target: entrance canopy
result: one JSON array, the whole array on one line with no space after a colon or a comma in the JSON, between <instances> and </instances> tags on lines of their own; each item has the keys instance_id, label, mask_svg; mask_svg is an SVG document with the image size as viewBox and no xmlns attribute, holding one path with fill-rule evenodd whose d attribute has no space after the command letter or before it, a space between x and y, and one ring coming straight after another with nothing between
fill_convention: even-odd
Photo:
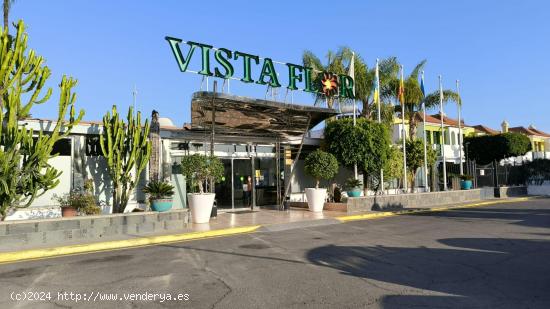
<instances>
[{"instance_id":1,"label":"entrance canopy","mask_svg":"<svg viewBox=\"0 0 550 309\"><path fill-rule=\"evenodd\" d=\"M211 92L197 92L193 94L191 108L191 126L193 130L210 130L212 125L212 117L214 113L216 134L241 135L248 135L277 137L285 139L300 136L324 120L339 113L333 109L283 103L279 102Z\"/></svg>"}]
</instances>

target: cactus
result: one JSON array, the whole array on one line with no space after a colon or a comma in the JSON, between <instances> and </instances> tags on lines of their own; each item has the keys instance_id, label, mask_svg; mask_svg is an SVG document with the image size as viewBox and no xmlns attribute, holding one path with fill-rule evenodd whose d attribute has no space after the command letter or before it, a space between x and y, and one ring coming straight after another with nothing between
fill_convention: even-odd
<instances>
[{"instance_id":1,"label":"cactus","mask_svg":"<svg viewBox=\"0 0 550 309\"><path fill-rule=\"evenodd\" d=\"M0 106L0 186L0 220L4 220L10 211L20 208L28 207L36 198L58 185L61 172L48 165L48 160L55 156L51 154L55 143L59 140L68 136L72 128L79 123L85 113L81 110L75 118L75 102L76 96L72 91L77 81L69 77L63 76L60 85L60 96L58 106L58 117L52 130L46 134L41 130L37 132L27 128L19 122L30 115L31 108L36 104L41 104L48 101L52 93L52 88L47 88L46 93L40 98L46 82L51 74L42 57L36 55L34 51L27 49L27 36L23 22L19 21L17 25L17 32L15 36L8 35L7 29L2 29L0 40L0 97L2 98ZM64 120L69 111L69 121Z\"/></svg>"},{"instance_id":2,"label":"cactus","mask_svg":"<svg viewBox=\"0 0 550 309\"><path fill-rule=\"evenodd\" d=\"M147 139L150 128L148 120L145 121L145 125L141 127L141 114L139 111L134 119L133 107L129 108L127 116L127 123L120 119L120 115L117 111L116 106L113 106L112 113L107 112L103 119L103 133L100 137L100 145L104 156L106 160L113 187L113 213L119 213L123 212L128 202L131 193L135 188L139 176L146 166L151 155L151 142Z\"/></svg>"}]
</instances>

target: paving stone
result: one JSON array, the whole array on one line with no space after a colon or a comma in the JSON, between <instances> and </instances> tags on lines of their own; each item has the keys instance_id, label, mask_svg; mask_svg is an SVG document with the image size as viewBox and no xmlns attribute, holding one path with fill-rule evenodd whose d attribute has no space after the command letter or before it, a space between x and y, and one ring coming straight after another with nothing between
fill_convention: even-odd
<instances>
[{"instance_id":1,"label":"paving stone","mask_svg":"<svg viewBox=\"0 0 550 309\"><path fill-rule=\"evenodd\" d=\"M6 234L10 235L17 234L21 234L32 233L37 232L37 227L38 223L34 222L30 223L17 223L9 224L7 228L7 232Z\"/></svg>"}]
</instances>

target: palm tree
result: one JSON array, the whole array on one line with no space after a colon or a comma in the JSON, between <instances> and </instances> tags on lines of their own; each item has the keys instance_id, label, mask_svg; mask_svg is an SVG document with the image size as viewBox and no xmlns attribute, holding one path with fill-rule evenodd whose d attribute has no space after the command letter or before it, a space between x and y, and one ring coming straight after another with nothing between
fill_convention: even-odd
<instances>
[{"instance_id":1,"label":"palm tree","mask_svg":"<svg viewBox=\"0 0 550 309\"><path fill-rule=\"evenodd\" d=\"M415 115L421 111L422 103L425 103L427 109L433 108L439 105L439 91L437 90L425 96L422 92L420 86L418 79L420 73L426 64L426 60L423 60L415 66L411 73L404 79L404 93L405 101L404 105L405 115L409 122L409 139L413 139L416 135L418 120ZM399 79L396 74L392 79L387 82L387 87L382 87L381 96L387 99L391 98L398 99ZM453 101L458 102L459 96L456 92L446 89L448 90L443 90L443 102ZM401 112L401 106L399 105L395 107L396 111Z\"/></svg>"},{"instance_id":2,"label":"palm tree","mask_svg":"<svg viewBox=\"0 0 550 309\"><path fill-rule=\"evenodd\" d=\"M9 13L11 6L15 1L16 0L4 0L3 3L3 11L4 25L4 29L8 29L9 18Z\"/></svg>"},{"instance_id":3,"label":"palm tree","mask_svg":"<svg viewBox=\"0 0 550 309\"><path fill-rule=\"evenodd\" d=\"M362 110L361 115L366 118L373 119L377 119L377 109L374 105L374 99L373 95L374 89L375 68L369 68L358 52L354 54L349 47L342 47L336 52L329 51L326 56L328 61L326 65L323 65L320 59L310 51L305 51L303 55L303 62L304 66L311 67L316 71L312 77L317 83L321 76L320 72L327 71L338 74L347 74L350 66L352 55L354 55L354 78L356 99L362 103ZM390 57L379 62L379 73L381 90L388 87L388 82L393 79L399 69L399 65L395 57ZM393 107L387 102L381 105L382 118L384 122L389 122L393 121ZM328 108L333 108L335 99L332 97L326 98L321 92L314 95L316 106L326 100ZM350 103L349 99L339 103Z\"/></svg>"},{"instance_id":4,"label":"palm tree","mask_svg":"<svg viewBox=\"0 0 550 309\"><path fill-rule=\"evenodd\" d=\"M337 53L329 50L326 56L327 60L327 64L323 65L321 60L309 50L304 51L302 58L304 66L309 67L313 69L312 75L312 79L315 84L319 85L323 76L322 72L330 72L336 74L346 74L349 68L344 65L345 60L342 56L341 48ZM313 94L315 99L315 105L319 105L326 101L327 107L332 108L334 107L335 97L326 97L323 93L319 92ZM360 64L355 63L355 67L356 73Z\"/></svg>"}]
</instances>

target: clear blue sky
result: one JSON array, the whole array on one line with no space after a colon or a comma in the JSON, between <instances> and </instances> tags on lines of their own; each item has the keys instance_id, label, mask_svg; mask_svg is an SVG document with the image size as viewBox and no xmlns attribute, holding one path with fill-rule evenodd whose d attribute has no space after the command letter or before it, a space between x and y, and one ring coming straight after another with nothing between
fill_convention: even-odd
<instances>
[{"instance_id":1,"label":"clear blue sky","mask_svg":"<svg viewBox=\"0 0 550 309\"><path fill-rule=\"evenodd\" d=\"M302 52L308 49L321 56L345 44L358 52L372 67L377 57L397 56L404 65L406 73L422 59L427 59L426 84L429 91L437 89L437 74L443 74L444 87L454 87L454 80L460 79L464 106L463 113L467 124L483 124L498 129L503 119L507 119L511 126L534 124L537 128L550 132L550 4L546 1L309 1L223 1L41 1L17 0L13 5L10 20L24 19L28 27L29 45L46 58L53 73L50 85L55 87L64 73L79 79L77 104L86 110L85 120L98 120L114 103L125 109L131 104L134 83L138 89L137 105L148 116L153 108L171 118L179 125L189 120L190 95L200 87L201 76L180 72L165 40L166 35L260 55L284 62L301 63ZM264 87L246 85L236 81L231 83L231 93L263 97ZM35 117L55 117L56 97L49 102L32 110ZM311 95L295 95L295 100L311 105ZM450 116L456 115L456 106L452 104L445 106Z\"/></svg>"}]
</instances>

